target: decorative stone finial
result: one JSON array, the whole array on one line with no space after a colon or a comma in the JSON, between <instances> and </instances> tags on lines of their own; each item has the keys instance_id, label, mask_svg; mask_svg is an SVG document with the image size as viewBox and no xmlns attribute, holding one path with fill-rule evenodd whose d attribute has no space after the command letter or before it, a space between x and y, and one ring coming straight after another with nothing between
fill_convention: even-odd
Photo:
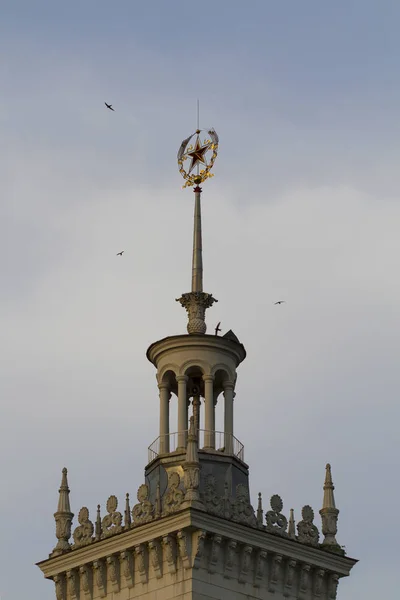
<instances>
[{"instance_id":1,"label":"decorative stone finial","mask_svg":"<svg viewBox=\"0 0 400 600\"><path fill-rule=\"evenodd\" d=\"M199 490L199 481L200 465L198 455L198 443L194 417L191 415L188 434L188 438L186 452L186 459L183 465L184 477L184 483L186 491L182 508L191 507L201 510L205 510L203 503L200 499Z\"/></svg>"},{"instance_id":2,"label":"decorative stone finial","mask_svg":"<svg viewBox=\"0 0 400 600\"><path fill-rule=\"evenodd\" d=\"M96 541L100 540L102 535L102 524L100 508L101 508L100 505L101 504L97 505L97 513L95 527L95 537Z\"/></svg>"},{"instance_id":3,"label":"decorative stone finial","mask_svg":"<svg viewBox=\"0 0 400 600\"><path fill-rule=\"evenodd\" d=\"M57 511L54 515L56 523L56 535L58 542L51 555L52 557L60 555L71 550L71 546L69 542L71 535L71 529L73 514L70 507L69 496L70 491L68 485L67 474L67 470L65 467L62 471L62 476L61 485L59 489L59 498Z\"/></svg>"},{"instance_id":4,"label":"decorative stone finial","mask_svg":"<svg viewBox=\"0 0 400 600\"><path fill-rule=\"evenodd\" d=\"M343 550L339 545L336 539L339 510L336 508L334 496L334 486L332 480L331 469L331 465L327 463L326 468L325 482L323 487L324 492L322 509L319 511L321 516L322 524L322 532L324 536L322 544L327 549L340 554L344 554Z\"/></svg>"},{"instance_id":5,"label":"decorative stone finial","mask_svg":"<svg viewBox=\"0 0 400 600\"><path fill-rule=\"evenodd\" d=\"M126 493L126 500L124 516L124 526L125 530L129 529L131 526L131 511L130 506L129 493Z\"/></svg>"},{"instance_id":6,"label":"decorative stone finial","mask_svg":"<svg viewBox=\"0 0 400 600\"><path fill-rule=\"evenodd\" d=\"M192 273L192 291L189 293L184 293L178 300L187 311L188 315L188 321L187 330L189 334L206 334L205 310L210 307L217 301L212 295L203 292L203 275L202 252L201 204L200 200L201 196L201 189L198 185L194 188L195 196L194 223L193 246Z\"/></svg>"},{"instance_id":7,"label":"decorative stone finial","mask_svg":"<svg viewBox=\"0 0 400 600\"><path fill-rule=\"evenodd\" d=\"M295 522L294 515L294 509L290 509L290 515L288 525L288 537L295 540L296 536Z\"/></svg>"},{"instance_id":8,"label":"decorative stone finial","mask_svg":"<svg viewBox=\"0 0 400 600\"><path fill-rule=\"evenodd\" d=\"M259 527L262 527L263 525L263 515L262 500L262 496L261 491L258 495L258 499L257 516L257 523Z\"/></svg>"}]
</instances>

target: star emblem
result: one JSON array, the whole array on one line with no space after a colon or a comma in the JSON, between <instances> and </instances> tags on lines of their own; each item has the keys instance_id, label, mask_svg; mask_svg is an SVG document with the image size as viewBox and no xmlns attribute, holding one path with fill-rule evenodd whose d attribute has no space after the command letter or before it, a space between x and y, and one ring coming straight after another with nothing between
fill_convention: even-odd
<instances>
[{"instance_id":1,"label":"star emblem","mask_svg":"<svg viewBox=\"0 0 400 600\"><path fill-rule=\"evenodd\" d=\"M201 164L207 165L206 159L205 159L204 155L210 148L210 143L206 144L202 146L200 140L199 136L197 135L196 144L193 150L187 153L187 156L191 158L192 160L188 173L191 173L193 169L198 163L203 163Z\"/></svg>"}]
</instances>

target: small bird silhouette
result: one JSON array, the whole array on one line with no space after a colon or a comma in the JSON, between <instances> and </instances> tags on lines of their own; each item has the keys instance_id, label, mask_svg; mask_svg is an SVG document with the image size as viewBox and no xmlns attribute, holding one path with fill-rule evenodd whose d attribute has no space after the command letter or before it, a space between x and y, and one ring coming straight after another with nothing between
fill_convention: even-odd
<instances>
[{"instance_id":1,"label":"small bird silhouette","mask_svg":"<svg viewBox=\"0 0 400 600\"><path fill-rule=\"evenodd\" d=\"M122 256L124 252L125 251L120 251L122 252L117 253L117 256Z\"/></svg>"},{"instance_id":2,"label":"small bird silhouette","mask_svg":"<svg viewBox=\"0 0 400 600\"><path fill-rule=\"evenodd\" d=\"M108 104L105 102L106 107L112 111L114 111L113 107L112 109L112 104Z\"/></svg>"},{"instance_id":3,"label":"small bird silhouette","mask_svg":"<svg viewBox=\"0 0 400 600\"><path fill-rule=\"evenodd\" d=\"M216 327L215 330L215 335L218 336L218 332L222 331L221 330L221 328L219 327L221 323L222 322L219 322Z\"/></svg>"},{"instance_id":4,"label":"small bird silhouette","mask_svg":"<svg viewBox=\"0 0 400 600\"><path fill-rule=\"evenodd\" d=\"M277 305L281 304L286 302L283 300L279 301L278 301L273 304Z\"/></svg>"}]
</instances>

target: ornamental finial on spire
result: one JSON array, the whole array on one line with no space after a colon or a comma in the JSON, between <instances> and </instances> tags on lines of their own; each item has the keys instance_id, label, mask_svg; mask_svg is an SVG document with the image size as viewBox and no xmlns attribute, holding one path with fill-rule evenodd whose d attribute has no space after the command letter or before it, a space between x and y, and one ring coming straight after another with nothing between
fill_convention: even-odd
<instances>
[{"instance_id":1,"label":"ornamental finial on spire","mask_svg":"<svg viewBox=\"0 0 400 600\"><path fill-rule=\"evenodd\" d=\"M219 140L218 136L214 129L202 130L198 129L182 142L177 155L179 171L186 181L183 187L198 185L213 176L211 170L217 157ZM184 162L190 159L190 165L185 170ZM201 139L201 134L208 134L203 136L203 142Z\"/></svg>"}]
</instances>

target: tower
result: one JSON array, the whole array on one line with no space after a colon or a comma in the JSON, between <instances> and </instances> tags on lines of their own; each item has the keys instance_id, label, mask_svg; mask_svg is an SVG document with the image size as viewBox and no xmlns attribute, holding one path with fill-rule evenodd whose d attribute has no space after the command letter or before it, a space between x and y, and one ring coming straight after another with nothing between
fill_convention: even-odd
<instances>
[{"instance_id":1,"label":"tower","mask_svg":"<svg viewBox=\"0 0 400 600\"><path fill-rule=\"evenodd\" d=\"M159 436L149 447L148 463L145 469L145 481L139 488L134 506L127 493L123 514L119 511L117 497L109 496L103 516L99 505L94 522L90 521L88 508L84 507L78 512L78 524L71 535L73 515L70 505L67 470L63 469L57 510L55 514L57 543L48 559L37 563L45 577L54 581L57 600L134 600L236 600L261 599L335 600L340 578L348 576L356 561L346 556L336 539L338 518L330 465L326 466L323 501L320 513L322 521L322 543L311 506L303 507L296 531L294 511L290 510L289 520L284 514L282 499L276 494L272 495L265 517L260 493L255 511L250 499L249 468L245 461L244 446L234 435L234 410L237 369L246 356L245 348L231 330L222 336L206 333L205 311L217 300L203 290L201 203L201 184L208 179L217 155L219 139L214 129L209 130L202 142L200 129L183 141L178 154L178 164L187 186L194 186L194 223L191 291L177 299L188 313L187 334L171 336L154 342L147 350L147 358L155 366L159 395ZM215 407L217 402L224 402L224 431L215 431ZM176 426L170 422L170 402L177 402L178 416ZM204 423L201 418L200 406L204 406ZM187 159L191 166L184 170Z\"/></svg>"}]
</instances>

